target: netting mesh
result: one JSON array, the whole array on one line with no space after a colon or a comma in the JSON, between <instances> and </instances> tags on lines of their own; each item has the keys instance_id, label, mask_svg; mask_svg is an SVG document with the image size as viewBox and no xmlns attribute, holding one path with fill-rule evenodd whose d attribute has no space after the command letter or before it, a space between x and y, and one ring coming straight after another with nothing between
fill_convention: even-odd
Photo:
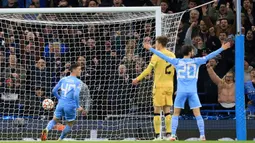
<instances>
[{"instance_id":1,"label":"netting mesh","mask_svg":"<svg viewBox=\"0 0 255 143\"><path fill-rule=\"evenodd\" d=\"M44 111L41 104L45 98L49 98L57 102L51 93L52 88L61 78L70 74L69 68L72 63L79 62L82 66L82 71L81 80L88 85L92 99L88 115L84 117L78 116L77 121L69 137L77 139L94 138L122 139L125 138L139 138L150 139L153 137L152 114L152 98L151 91L153 79L153 75L149 76L136 87L131 84L132 79L139 75L146 66L150 59L151 53L143 49L142 44L145 40L155 42L155 33L156 29L154 12L121 12L117 13L88 13L82 14L78 13L68 14L0 14L0 52L1 72L0 91L1 95L0 106L0 114L3 120L0 120L0 140L15 140L23 138L38 138L42 128L46 126L48 121L53 117L53 111ZM162 34L169 36L169 48L174 50L179 24L183 13L162 16ZM52 133L48 134L50 139L57 139L60 134L57 134L61 129L61 125L57 125ZM82 105L86 102L82 100Z\"/></svg>"}]
</instances>

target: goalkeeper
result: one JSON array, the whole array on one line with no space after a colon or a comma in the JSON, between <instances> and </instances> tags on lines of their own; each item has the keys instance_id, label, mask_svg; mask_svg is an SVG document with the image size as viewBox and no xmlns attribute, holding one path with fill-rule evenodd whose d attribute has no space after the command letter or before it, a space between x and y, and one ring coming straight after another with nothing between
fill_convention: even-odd
<instances>
[{"instance_id":1,"label":"goalkeeper","mask_svg":"<svg viewBox=\"0 0 255 143\"><path fill-rule=\"evenodd\" d=\"M160 113L162 109L163 109L165 116L166 135L165 139L170 139L171 133L171 121L170 108L173 104L172 95L173 95L174 67L170 64L156 55L153 55L150 62L148 66L137 78L133 79L133 84L136 85L154 69L154 76L153 95L154 117L153 121L155 134L156 136L155 140L161 140L160 135L159 137L160 132L161 120ZM166 49L166 46L168 42L168 38L164 36L160 36L156 38L156 43L155 47L160 51L166 55L170 57L175 58L175 54L171 52Z\"/></svg>"}]
</instances>

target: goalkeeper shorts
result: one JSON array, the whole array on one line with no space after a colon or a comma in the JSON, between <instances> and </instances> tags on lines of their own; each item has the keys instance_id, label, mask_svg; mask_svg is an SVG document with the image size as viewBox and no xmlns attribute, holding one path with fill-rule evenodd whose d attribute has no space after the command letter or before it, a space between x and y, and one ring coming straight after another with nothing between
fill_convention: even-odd
<instances>
[{"instance_id":1,"label":"goalkeeper shorts","mask_svg":"<svg viewBox=\"0 0 255 143\"><path fill-rule=\"evenodd\" d=\"M172 97L173 93L173 89L171 88L154 88L153 91L153 106L171 106L173 105L173 101Z\"/></svg>"}]
</instances>

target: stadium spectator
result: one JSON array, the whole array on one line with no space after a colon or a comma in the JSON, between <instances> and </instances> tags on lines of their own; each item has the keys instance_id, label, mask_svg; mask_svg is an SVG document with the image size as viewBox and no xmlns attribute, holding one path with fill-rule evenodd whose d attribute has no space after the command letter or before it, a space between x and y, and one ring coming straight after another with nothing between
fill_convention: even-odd
<instances>
[{"instance_id":1,"label":"stadium spectator","mask_svg":"<svg viewBox=\"0 0 255 143\"><path fill-rule=\"evenodd\" d=\"M216 84L214 82L209 76L207 71L203 71L207 69L203 68L201 70L201 73L205 73L203 78L200 76L202 79L204 83L205 92L206 94L206 98L204 99L204 103L217 103L218 101L218 88ZM210 65L213 70L214 70L215 74L219 76L219 78L222 78L223 77L225 73L223 73L221 67L217 64L219 64L219 59L218 61L215 57L214 59L209 60L208 64Z\"/></svg>"},{"instance_id":2,"label":"stadium spectator","mask_svg":"<svg viewBox=\"0 0 255 143\"><path fill-rule=\"evenodd\" d=\"M69 48L64 45L66 44L62 44L58 42L53 42L55 43L50 43L45 46L43 55L45 58L47 62L51 62L55 63L53 62L57 60L55 59L61 58L61 56L64 56L67 52L68 54Z\"/></svg>"},{"instance_id":3,"label":"stadium spectator","mask_svg":"<svg viewBox=\"0 0 255 143\"><path fill-rule=\"evenodd\" d=\"M200 14L198 10L194 9L196 10L191 10L190 13L189 17L189 21L185 22L184 25L184 29L187 29L194 21L197 25L199 22L199 18Z\"/></svg>"},{"instance_id":4,"label":"stadium spectator","mask_svg":"<svg viewBox=\"0 0 255 143\"><path fill-rule=\"evenodd\" d=\"M228 20L223 18L219 20L219 25L218 23L215 27L211 22L211 21L208 17L204 17L204 20L207 25L211 28L212 27L214 27L216 32L216 34L218 37L220 33L223 32L227 32L229 34L235 34L235 26L236 26L235 24L231 25L230 26Z\"/></svg>"},{"instance_id":5,"label":"stadium spectator","mask_svg":"<svg viewBox=\"0 0 255 143\"><path fill-rule=\"evenodd\" d=\"M208 28L203 20L200 20L199 27L199 34L205 43L206 43L209 36Z\"/></svg>"},{"instance_id":6,"label":"stadium spectator","mask_svg":"<svg viewBox=\"0 0 255 143\"><path fill-rule=\"evenodd\" d=\"M127 69L125 65L120 65L118 68L118 73L119 71L118 78L118 79L122 79L122 82L126 83L130 80L129 76L127 72Z\"/></svg>"},{"instance_id":7,"label":"stadium spectator","mask_svg":"<svg viewBox=\"0 0 255 143\"><path fill-rule=\"evenodd\" d=\"M135 56L136 45L136 41L133 39L129 39L127 42L125 49L125 56L123 58L122 63L126 66L127 70L127 73L129 74L136 73L134 72L136 61L138 56L136 54Z\"/></svg>"},{"instance_id":8,"label":"stadium spectator","mask_svg":"<svg viewBox=\"0 0 255 143\"><path fill-rule=\"evenodd\" d=\"M9 58L8 62L9 61L8 67L5 68L6 77L16 78L20 78L24 80L26 75L24 74L26 73L24 67L23 67L18 63L18 59L17 59L16 55L10 55Z\"/></svg>"},{"instance_id":9,"label":"stadium spectator","mask_svg":"<svg viewBox=\"0 0 255 143\"><path fill-rule=\"evenodd\" d=\"M251 113L251 114L255 114L255 69L253 69L250 73L250 80L246 82L244 88L245 86L245 94L247 95L249 102L248 100L247 111Z\"/></svg>"},{"instance_id":10,"label":"stadium spectator","mask_svg":"<svg viewBox=\"0 0 255 143\"><path fill-rule=\"evenodd\" d=\"M81 66L81 69L84 70L85 70L87 65L86 64L86 58L83 56L79 56L77 59L77 64L78 62ZM70 66L69 63L66 63L66 65L65 69L67 69L68 73L69 71L70 70L66 68L71 67ZM81 75L82 77L82 74Z\"/></svg>"},{"instance_id":11,"label":"stadium spectator","mask_svg":"<svg viewBox=\"0 0 255 143\"><path fill-rule=\"evenodd\" d=\"M0 51L0 72L3 73L5 66L6 63L4 53L3 51ZM1 76L0 75L0 77L1 77ZM1 82L1 81L0 80L0 82Z\"/></svg>"},{"instance_id":12,"label":"stadium spectator","mask_svg":"<svg viewBox=\"0 0 255 143\"><path fill-rule=\"evenodd\" d=\"M209 10L208 15L209 15L211 20L213 21L217 21L216 22L220 20L221 19L225 19L230 22L231 21L235 20L234 19L234 15L235 16L232 10L229 6L230 6L229 3L219 3L219 8L220 9L216 10L218 5L216 1Z\"/></svg>"},{"instance_id":13,"label":"stadium spectator","mask_svg":"<svg viewBox=\"0 0 255 143\"><path fill-rule=\"evenodd\" d=\"M47 88L49 88L51 84L51 78L48 77L51 77L50 71L49 67L45 66L47 65L45 60L43 59L39 59L36 64L36 65L33 66L31 72L32 70L31 75L32 85L38 85L42 87L46 88L46 90L48 90Z\"/></svg>"},{"instance_id":14,"label":"stadium spectator","mask_svg":"<svg viewBox=\"0 0 255 143\"><path fill-rule=\"evenodd\" d=\"M189 0L187 1L187 0L183 3L187 2L186 3L189 3L187 5L187 9L190 9L196 7L198 5L198 1L196 0ZM185 23L188 23L189 21L191 11L188 12L183 15L182 21Z\"/></svg>"},{"instance_id":15,"label":"stadium spectator","mask_svg":"<svg viewBox=\"0 0 255 143\"><path fill-rule=\"evenodd\" d=\"M70 6L68 0L60 0L58 6L59 7L70 7L71 5Z\"/></svg>"},{"instance_id":16,"label":"stadium spectator","mask_svg":"<svg viewBox=\"0 0 255 143\"><path fill-rule=\"evenodd\" d=\"M86 80L85 79L85 76L88 74L86 68L88 68L86 64L86 58L82 57L84 56L79 56L77 60L77 64L78 62L81 66L82 71L81 74L82 81ZM64 73L69 73L70 72L68 68L67 67L68 67L68 63L67 62L66 66Z\"/></svg>"},{"instance_id":17,"label":"stadium spectator","mask_svg":"<svg viewBox=\"0 0 255 143\"><path fill-rule=\"evenodd\" d=\"M221 43L221 42L217 36L216 35L214 27L211 27L209 30L209 34L206 44L207 49L210 51L214 51L220 47Z\"/></svg>"},{"instance_id":18,"label":"stadium spectator","mask_svg":"<svg viewBox=\"0 0 255 143\"><path fill-rule=\"evenodd\" d=\"M245 23L242 25L246 27L245 28L248 26L249 27L253 25L254 25L254 13L253 6L253 2L249 0L244 0L243 5L243 7L242 12L245 18Z\"/></svg>"},{"instance_id":19,"label":"stadium spectator","mask_svg":"<svg viewBox=\"0 0 255 143\"><path fill-rule=\"evenodd\" d=\"M60 37L58 36L60 36L57 30L53 30L53 33L51 42L60 42Z\"/></svg>"},{"instance_id":20,"label":"stadium spectator","mask_svg":"<svg viewBox=\"0 0 255 143\"><path fill-rule=\"evenodd\" d=\"M227 39L228 37L228 33L223 31L222 30L219 34L219 40L222 42L220 43L224 43Z\"/></svg>"},{"instance_id":21,"label":"stadium spectator","mask_svg":"<svg viewBox=\"0 0 255 143\"><path fill-rule=\"evenodd\" d=\"M98 52L100 52L99 48L96 44L96 41L93 39L91 38L87 40L86 58L88 62L88 64L91 68L96 69L98 68L100 60L99 57L100 59L99 55L100 53Z\"/></svg>"},{"instance_id":22,"label":"stadium spectator","mask_svg":"<svg viewBox=\"0 0 255 143\"><path fill-rule=\"evenodd\" d=\"M145 23L143 28L141 32L140 31L141 38L145 38L147 36L152 37L150 38L154 37L155 33L151 23Z\"/></svg>"},{"instance_id":23,"label":"stadium spectator","mask_svg":"<svg viewBox=\"0 0 255 143\"><path fill-rule=\"evenodd\" d=\"M15 48L13 47L7 47L9 48L5 48L7 49L6 54L7 57L9 57L9 55L15 55Z\"/></svg>"},{"instance_id":24,"label":"stadium spectator","mask_svg":"<svg viewBox=\"0 0 255 143\"><path fill-rule=\"evenodd\" d=\"M100 60L101 58L101 62L100 65L108 65L106 66L102 66L100 70L101 71L101 75L105 75L106 77L104 78L109 78L109 76L112 72L116 70L119 63L119 60L120 56L118 56L116 51L113 49L112 48L111 42L110 41L106 41L104 45L105 49L103 50L102 51L100 55L101 55Z\"/></svg>"},{"instance_id":25,"label":"stadium spectator","mask_svg":"<svg viewBox=\"0 0 255 143\"><path fill-rule=\"evenodd\" d=\"M5 67L2 75L1 76L5 81L5 85L8 87L13 88L11 89L10 90L16 93L17 92L18 94L18 90L16 91L15 92L15 88L19 88L20 87L24 88L24 87L26 80L26 72L25 68L21 66L21 64L17 62L17 58L16 55L10 55L9 58L9 62L7 66L8 67Z\"/></svg>"},{"instance_id":26,"label":"stadium spectator","mask_svg":"<svg viewBox=\"0 0 255 143\"><path fill-rule=\"evenodd\" d=\"M140 27L141 29L140 28L138 32L138 29L137 32L140 36L139 40L138 41L138 49L137 49L139 53L137 53L139 56L147 58L146 59L146 61L149 61L150 55L149 51L148 53L143 47L142 48L144 40L148 40L152 42L155 41L155 32L153 27L152 24L147 22L148 23L143 24L145 25Z\"/></svg>"},{"instance_id":27,"label":"stadium spectator","mask_svg":"<svg viewBox=\"0 0 255 143\"><path fill-rule=\"evenodd\" d=\"M186 34L186 32L183 27L184 26L183 21L180 21L180 23L178 31L177 39L176 43L175 52L176 57L181 57L181 51L180 51L182 46L184 43L183 44Z\"/></svg>"},{"instance_id":28,"label":"stadium spectator","mask_svg":"<svg viewBox=\"0 0 255 143\"><path fill-rule=\"evenodd\" d=\"M167 1L163 0L163 2L162 0L160 4L161 8L161 12L163 13L167 13L169 14L173 13L173 12L169 10L169 6Z\"/></svg>"},{"instance_id":29,"label":"stadium spectator","mask_svg":"<svg viewBox=\"0 0 255 143\"><path fill-rule=\"evenodd\" d=\"M251 80L251 76L252 77L250 74L253 69L253 67L249 65L249 64L246 59L244 62L244 78L245 82L249 80Z\"/></svg>"},{"instance_id":30,"label":"stadium spectator","mask_svg":"<svg viewBox=\"0 0 255 143\"><path fill-rule=\"evenodd\" d=\"M135 54L141 56L139 57L143 57L144 56L140 54L142 54L144 50L143 45L144 42L148 42L151 43L152 41L152 39L148 36L144 37L142 40L142 37L139 37L138 44L137 48L135 50Z\"/></svg>"},{"instance_id":31,"label":"stadium spectator","mask_svg":"<svg viewBox=\"0 0 255 143\"><path fill-rule=\"evenodd\" d=\"M130 100L132 95L132 91L130 91L131 87L131 79L128 73L127 72L127 68L125 65L121 64L118 68L118 74L113 76L111 80L115 83L113 85L112 83L110 89L119 89L117 90L112 90L114 91L110 92L110 96L107 98L110 98L111 112L115 115L127 114L129 111L129 100Z\"/></svg>"},{"instance_id":32,"label":"stadium spectator","mask_svg":"<svg viewBox=\"0 0 255 143\"><path fill-rule=\"evenodd\" d=\"M250 61L250 64L254 66L255 66L254 61L255 61L254 54L255 56L255 51L254 47L255 43L254 39L254 35L253 31L255 30L254 27L253 28L254 30L248 30L246 35L245 42L245 56L248 61Z\"/></svg>"},{"instance_id":33,"label":"stadium spectator","mask_svg":"<svg viewBox=\"0 0 255 143\"><path fill-rule=\"evenodd\" d=\"M40 0L31 0L31 4L34 5L35 8L40 8ZM31 6L31 5L30 4L30 6Z\"/></svg>"},{"instance_id":34,"label":"stadium spectator","mask_svg":"<svg viewBox=\"0 0 255 143\"><path fill-rule=\"evenodd\" d=\"M62 78L66 76L69 76L70 74L70 69L71 63L69 62L65 64L64 67L61 72L61 77L59 78ZM85 68L84 62L83 65L81 61L80 63L78 58L78 62L81 66L82 64L82 68Z\"/></svg>"},{"instance_id":35,"label":"stadium spectator","mask_svg":"<svg viewBox=\"0 0 255 143\"><path fill-rule=\"evenodd\" d=\"M8 0L8 2L6 6L3 7L5 8L18 8L19 7L17 2L14 0Z\"/></svg>"},{"instance_id":36,"label":"stadium spectator","mask_svg":"<svg viewBox=\"0 0 255 143\"><path fill-rule=\"evenodd\" d=\"M219 18L220 19L216 22L216 26L215 27L213 23L212 22L212 18L211 20L210 16L207 15L208 9L204 6L203 8L202 6L203 20L208 27L209 28L214 27L215 29L216 36L219 36L219 33L222 32L227 32L229 34L235 34L236 23L234 21L234 24L232 25L229 24L229 20L225 17Z\"/></svg>"},{"instance_id":37,"label":"stadium spectator","mask_svg":"<svg viewBox=\"0 0 255 143\"><path fill-rule=\"evenodd\" d=\"M45 91L43 88L38 85L37 87L36 85L35 93L36 97L45 98L46 98L45 94L44 90ZM37 101L38 101L38 100L37 99Z\"/></svg>"},{"instance_id":38,"label":"stadium spectator","mask_svg":"<svg viewBox=\"0 0 255 143\"><path fill-rule=\"evenodd\" d=\"M52 42L53 33L52 26L49 25L45 27L42 31L43 36L44 40L45 44L46 43Z\"/></svg>"},{"instance_id":39,"label":"stadium spectator","mask_svg":"<svg viewBox=\"0 0 255 143\"><path fill-rule=\"evenodd\" d=\"M189 0L188 3L188 8L190 9L196 7L198 5L197 0Z\"/></svg>"},{"instance_id":40,"label":"stadium spectator","mask_svg":"<svg viewBox=\"0 0 255 143\"><path fill-rule=\"evenodd\" d=\"M2 31L0 31L0 46L1 50L3 50L5 45L4 32Z\"/></svg>"},{"instance_id":41,"label":"stadium spectator","mask_svg":"<svg viewBox=\"0 0 255 143\"><path fill-rule=\"evenodd\" d=\"M96 0L88 0L88 7L98 7L99 6L99 2Z\"/></svg>"},{"instance_id":42,"label":"stadium spectator","mask_svg":"<svg viewBox=\"0 0 255 143\"><path fill-rule=\"evenodd\" d=\"M22 63L26 64L25 65L26 70L27 69L31 69L31 66L35 64L36 57L35 53L35 49L33 45L26 45L24 49L24 54L20 57L22 57Z\"/></svg>"},{"instance_id":43,"label":"stadium spectator","mask_svg":"<svg viewBox=\"0 0 255 143\"><path fill-rule=\"evenodd\" d=\"M97 31L98 27L97 29L95 25L89 25L87 28L85 33L85 37L89 39L90 38L94 39L99 38L99 34L98 36L99 31Z\"/></svg>"},{"instance_id":44,"label":"stadium spectator","mask_svg":"<svg viewBox=\"0 0 255 143\"><path fill-rule=\"evenodd\" d=\"M207 64L207 69L209 76L213 82L217 85L218 89L218 101L221 105L222 107L227 108L233 108L235 105L235 86L234 73L231 71L228 72L222 79L217 75L213 69L210 64Z\"/></svg>"},{"instance_id":45,"label":"stadium spectator","mask_svg":"<svg viewBox=\"0 0 255 143\"><path fill-rule=\"evenodd\" d=\"M191 32L193 32L195 27L197 27L197 23L195 22L193 22L190 26L186 33L185 40L184 40L186 45L192 45L194 48L194 54L197 56L205 56L206 54L206 48L203 40L201 36L200 35L196 35L192 37L192 35L195 35Z\"/></svg>"},{"instance_id":46,"label":"stadium spectator","mask_svg":"<svg viewBox=\"0 0 255 143\"><path fill-rule=\"evenodd\" d=\"M14 35L11 35L10 38L7 43L7 46L11 47L13 47L9 49L11 50L12 48L12 52L18 57L16 58L20 58L20 49L19 44L16 43Z\"/></svg>"},{"instance_id":47,"label":"stadium spectator","mask_svg":"<svg viewBox=\"0 0 255 143\"><path fill-rule=\"evenodd\" d=\"M124 7L123 0L113 0L113 7Z\"/></svg>"},{"instance_id":48,"label":"stadium spectator","mask_svg":"<svg viewBox=\"0 0 255 143\"><path fill-rule=\"evenodd\" d=\"M87 0L79 0L79 6L82 7L88 7L88 5L86 4L88 4Z\"/></svg>"}]
</instances>

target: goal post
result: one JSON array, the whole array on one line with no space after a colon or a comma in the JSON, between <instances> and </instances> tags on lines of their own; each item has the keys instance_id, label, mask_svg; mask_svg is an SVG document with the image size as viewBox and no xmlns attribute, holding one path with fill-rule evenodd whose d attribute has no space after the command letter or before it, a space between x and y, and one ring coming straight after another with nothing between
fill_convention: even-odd
<instances>
[{"instance_id":1,"label":"goal post","mask_svg":"<svg viewBox=\"0 0 255 143\"><path fill-rule=\"evenodd\" d=\"M143 49L142 44L145 41L155 42L156 36L165 35L169 38L169 49L174 49L177 38L178 29L182 16L184 12L172 14L162 14L160 7L105 7L101 8L50 8L8 9L0 9L0 62L1 66L0 87L0 114L2 117L0 120L0 140L18 140L26 138L30 138L34 139L38 138L42 129L53 116L53 111L45 111L41 106L43 99L48 98L56 101L51 92L52 89L61 77L67 76L70 72L68 69L72 63L77 62L81 63L82 67L82 71L81 80L88 85L91 96L91 103L89 112L87 116L83 117L79 115L71 133L69 137L77 140L92 139L117 139L119 140L127 138L144 139L148 140L154 138L153 124L152 85L153 79L153 75L149 75L137 86L131 85L131 80L141 73L147 66L151 56L150 52ZM49 135L49 139L55 139L59 136L59 132L63 126L58 124ZM85 105L85 98L81 100L81 105Z\"/></svg>"},{"instance_id":2,"label":"goal post","mask_svg":"<svg viewBox=\"0 0 255 143\"><path fill-rule=\"evenodd\" d=\"M241 140L247 140L246 118L245 100L244 83L244 63L245 49L244 45L245 39L241 29L242 26L241 21L241 11L242 7L241 4L241 0L236 0L236 26L237 24L236 31L237 31L235 41L236 41L235 46L235 87L236 85L235 92L235 98L236 104L235 108L236 112L236 138L238 141Z\"/></svg>"}]
</instances>

